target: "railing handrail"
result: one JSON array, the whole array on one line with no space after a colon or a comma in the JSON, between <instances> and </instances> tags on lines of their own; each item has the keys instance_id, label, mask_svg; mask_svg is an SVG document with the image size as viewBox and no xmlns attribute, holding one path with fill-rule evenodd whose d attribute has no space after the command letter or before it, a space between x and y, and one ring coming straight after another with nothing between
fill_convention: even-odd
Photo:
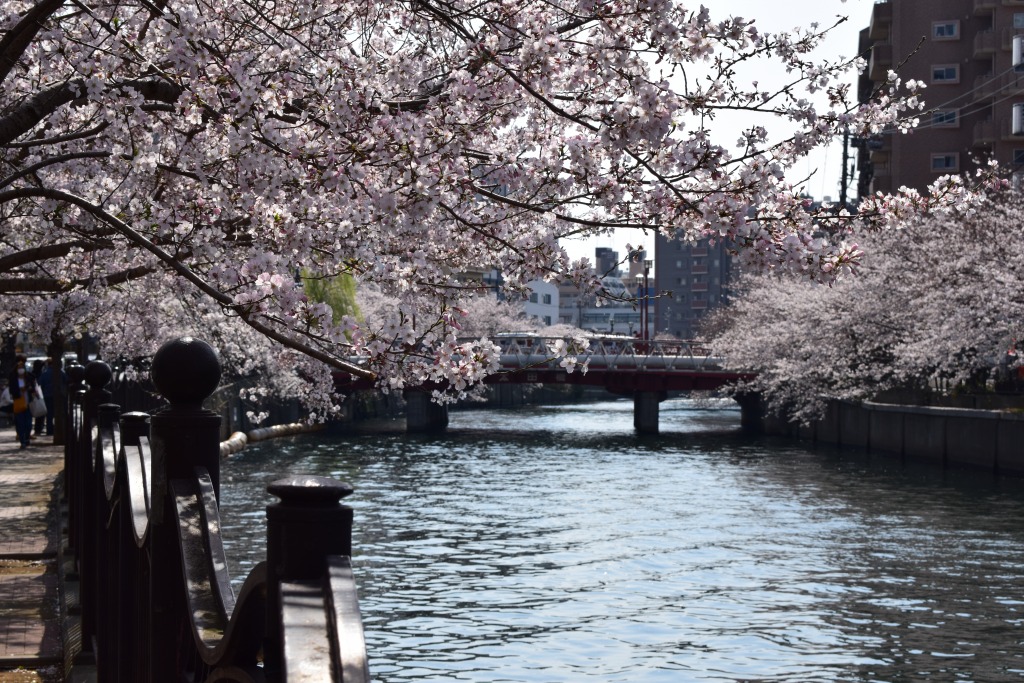
<instances>
[{"instance_id":1,"label":"railing handrail","mask_svg":"<svg viewBox=\"0 0 1024 683\"><path fill-rule=\"evenodd\" d=\"M717 370L724 366L725 359L714 355L706 343L698 340L648 340L612 337L596 337L590 340L590 346L574 354L580 360L588 363L589 368L643 372L649 371L670 372ZM557 342L565 342L561 337L525 336L501 338L498 344L500 351L500 367L505 370L548 367L553 368L561 362L555 351Z\"/></svg>"},{"instance_id":2,"label":"railing handrail","mask_svg":"<svg viewBox=\"0 0 1024 683\"><path fill-rule=\"evenodd\" d=\"M96 662L98 682L229 681L307 681L300 668L312 664L332 673L324 681L369 681L364 639L350 562L352 510L339 502L352 488L333 480L306 477L277 481L268 489L282 501L268 508L268 561L251 570L236 598L220 533L219 494L219 417L201 408L202 399L191 386L156 377L161 351L154 360L154 380L171 406L155 414L121 413L118 406L104 402L110 373L101 363L68 374L78 386L69 392L68 423L74 430L65 454L71 539L81 578L83 646ZM300 663L289 656L286 643L296 639L287 620L299 613L308 623L311 610L320 614L326 646L316 662L308 652ZM299 608L282 600L299 583L307 595L321 596ZM290 548L290 539L304 534L314 540ZM200 378L199 384L215 388L219 377L215 378ZM89 391L82 388L81 379L89 380ZM187 628L193 637L181 640Z\"/></svg>"}]
</instances>

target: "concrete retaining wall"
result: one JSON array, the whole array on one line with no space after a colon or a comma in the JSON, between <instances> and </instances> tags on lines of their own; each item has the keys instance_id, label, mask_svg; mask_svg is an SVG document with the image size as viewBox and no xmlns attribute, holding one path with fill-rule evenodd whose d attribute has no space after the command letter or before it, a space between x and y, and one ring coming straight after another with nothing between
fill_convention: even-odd
<instances>
[{"instance_id":1,"label":"concrete retaining wall","mask_svg":"<svg viewBox=\"0 0 1024 683\"><path fill-rule=\"evenodd\" d=\"M823 419L814 425L813 438L821 442L865 448L944 466L992 470L1001 474L1024 476L1024 415L1002 411L897 405L866 402L861 404L833 401ZM766 423L766 431L779 433Z\"/></svg>"}]
</instances>

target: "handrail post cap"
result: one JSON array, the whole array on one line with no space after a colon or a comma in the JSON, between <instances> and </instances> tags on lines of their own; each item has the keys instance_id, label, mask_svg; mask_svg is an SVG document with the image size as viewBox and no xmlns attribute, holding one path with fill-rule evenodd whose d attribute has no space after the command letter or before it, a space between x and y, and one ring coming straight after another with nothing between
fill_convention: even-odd
<instances>
[{"instance_id":1,"label":"handrail post cap","mask_svg":"<svg viewBox=\"0 0 1024 683\"><path fill-rule=\"evenodd\" d=\"M309 475L296 475L272 482L267 488L268 492L281 499L282 504L287 506L316 507L329 507L337 504L342 499L353 493L354 489L348 484L332 478Z\"/></svg>"},{"instance_id":2,"label":"handrail post cap","mask_svg":"<svg viewBox=\"0 0 1024 683\"><path fill-rule=\"evenodd\" d=\"M221 367L215 350L206 342L190 337L182 337L164 343L154 355L150 370L151 379L158 391L172 406L189 407L201 407L204 400L214 393L220 381Z\"/></svg>"}]
</instances>

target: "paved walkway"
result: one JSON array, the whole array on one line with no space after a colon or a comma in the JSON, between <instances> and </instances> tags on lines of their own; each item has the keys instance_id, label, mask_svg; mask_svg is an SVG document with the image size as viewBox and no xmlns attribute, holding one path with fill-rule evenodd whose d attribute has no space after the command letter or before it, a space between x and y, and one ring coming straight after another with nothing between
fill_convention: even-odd
<instances>
[{"instance_id":1,"label":"paved walkway","mask_svg":"<svg viewBox=\"0 0 1024 683\"><path fill-rule=\"evenodd\" d=\"M0 424L0 683L56 683L63 680L63 658L59 596L58 547L60 540L59 494L63 462L63 449L47 437L36 437L28 449L19 449L14 430L8 423Z\"/></svg>"}]
</instances>

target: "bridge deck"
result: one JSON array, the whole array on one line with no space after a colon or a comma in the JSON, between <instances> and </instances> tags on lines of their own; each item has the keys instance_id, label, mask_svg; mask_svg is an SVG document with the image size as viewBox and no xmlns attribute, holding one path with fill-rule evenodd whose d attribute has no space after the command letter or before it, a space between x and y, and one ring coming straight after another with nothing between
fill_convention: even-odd
<instances>
[{"instance_id":1,"label":"bridge deck","mask_svg":"<svg viewBox=\"0 0 1024 683\"><path fill-rule=\"evenodd\" d=\"M556 355L556 344L561 338L548 338L530 335L500 335L494 340L501 349L501 370L485 379L486 384L520 383L573 384L604 387L614 393L628 394L640 391L714 390L726 385L752 378L752 374L722 369L723 359L712 355L707 347L699 342L634 340L629 338L595 338L588 349L576 354L580 364L586 363L587 371L567 372ZM339 374L336 378L337 389L341 392L372 388L371 382Z\"/></svg>"}]
</instances>

